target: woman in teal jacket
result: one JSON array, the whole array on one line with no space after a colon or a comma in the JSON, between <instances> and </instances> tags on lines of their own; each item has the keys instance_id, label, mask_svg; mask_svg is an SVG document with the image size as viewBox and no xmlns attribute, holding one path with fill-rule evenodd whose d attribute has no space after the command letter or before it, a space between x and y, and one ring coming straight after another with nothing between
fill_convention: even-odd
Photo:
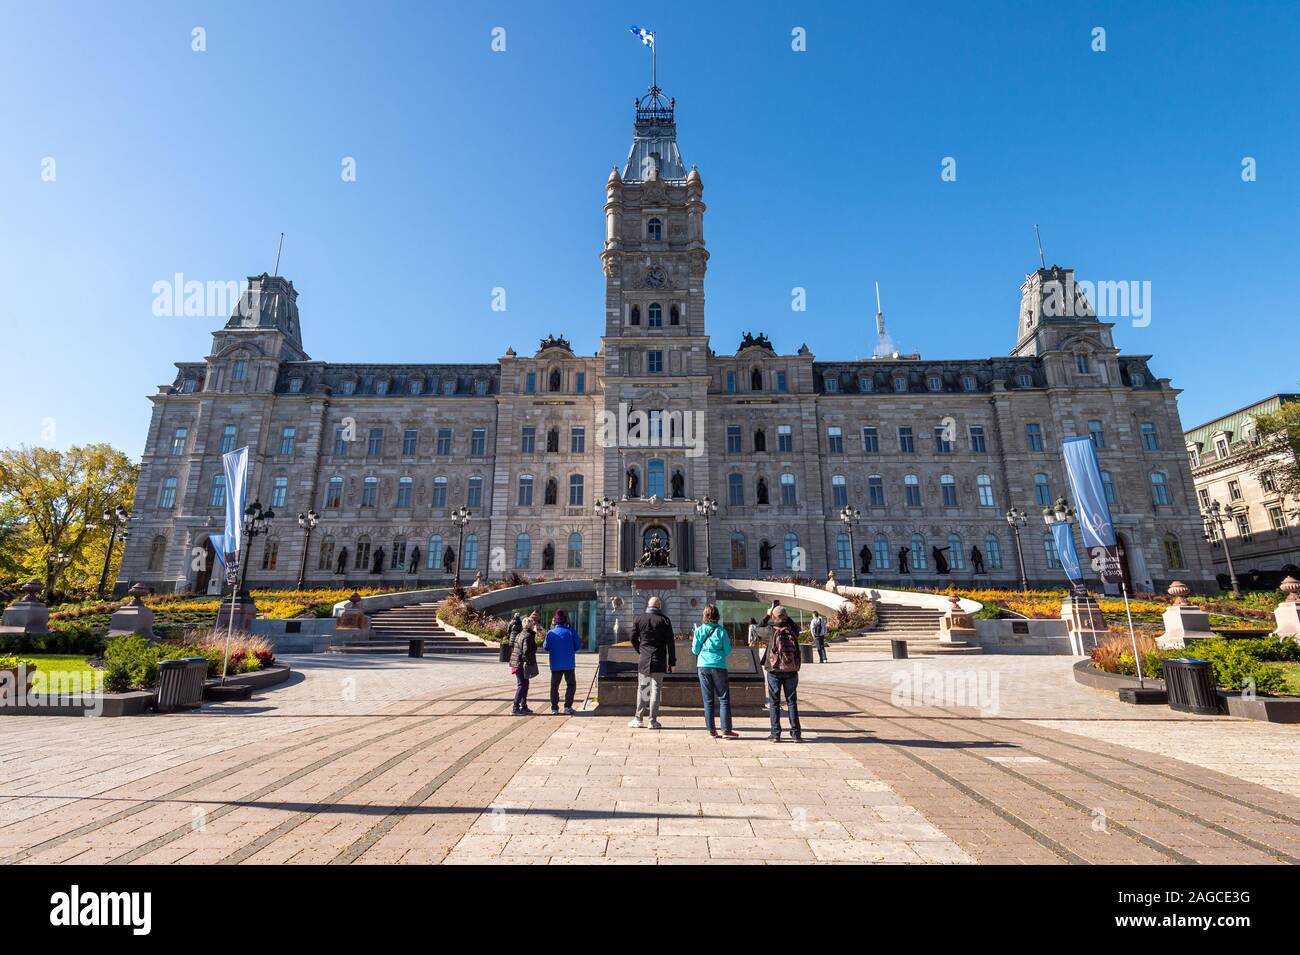
<instances>
[{"instance_id":1,"label":"woman in teal jacket","mask_svg":"<svg viewBox=\"0 0 1300 955\"><path fill-rule=\"evenodd\" d=\"M709 604L704 608L703 621L694 631L692 649L695 656L704 709L706 725L712 737L720 737L715 726L714 711L715 701L719 712L723 738L735 739L740 735L732 731L727 664L727 660L731 650L729 635L719 622L719 613L715 605Z\"/></svg>"}]
</instances>

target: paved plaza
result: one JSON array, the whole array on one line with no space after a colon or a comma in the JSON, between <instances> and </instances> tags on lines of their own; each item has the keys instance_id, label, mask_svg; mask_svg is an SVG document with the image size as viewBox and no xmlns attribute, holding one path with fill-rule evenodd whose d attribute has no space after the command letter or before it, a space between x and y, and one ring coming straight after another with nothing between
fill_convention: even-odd
<instances>
[{"instance_id":1,"label":"paved plaza","mask_svg":"<svg viewBox=\"0 0 1300 955\"><path fill-rule=\"evenodd\" d=\"M114 719L4 717L0 739L0 863L746 863L1300 863L1300 727L1177 714L1164 707L1131 707L1072 681L1068 657L990 656L896 661L833 648L830 665L805 665L800 692L806 743L767 743L765 717L738 718L741 741L710 740L699 716L669 712L660 731L629 729L626 715L510 716L511 677L496 659L309 656L290 658L294 681L242 703L209 705L192 714ZM590 683L595 659L585 658L578 672L580 701Z\"/></svg>"}]
</instances>

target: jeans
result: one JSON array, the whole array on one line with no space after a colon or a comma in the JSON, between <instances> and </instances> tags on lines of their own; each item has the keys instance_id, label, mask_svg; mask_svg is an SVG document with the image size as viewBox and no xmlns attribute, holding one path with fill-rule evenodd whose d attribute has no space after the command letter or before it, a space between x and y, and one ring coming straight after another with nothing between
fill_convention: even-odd
<instances>
[{"instance_id":1,"label":"jeans","mask_svg":"<svg viewBox=\"0 0 1300 955\"><path fill-rule=\"evenodd\" d=\"M559 694L558 690L560 681L564 679L566 685L565 696L565 709L572 708L576 687L575 670L552 670L550 677L550 704L553 711L558 709Z\"/></svg>"},{"instance_id":2,"label":"jeans","mask_svg":"<svg viewBox=\"0 0 1300 955\"><path fill-rule=\"evenodd\" d=\"M795 738L801 738L801 726L799 718L797 702L798 672L785 673L769 671L767 675L768 699L770 715L770 729L771 735L779 737L781 733L780 716L780 699L783 692L788 706L791 734Z\"/></svg>"},{"instance_id":3,"label":"jeans","mask_svg":"<svg viewBox=\"0 0 1300 955\"><path fill-rule=\"evenodd\" d=\"M665 673L638 674L637 700L635 710L635 718L641 720L648 709L650 722L657 722Z\"/></svg>"},{"instance_id":4,"label":"jeans","mask_svg":"<svg viewBox=\"0 0 1300 955\"><path fill-rule=\"evenodd\" d=\"M714 702L716 698L722 731L729 732L732 728L729 694L729 678L727 669L712 667L704 667L697 670L702 697L706 726L710 733L715 733Z\"/></svg>"},{"instance_id":5,"label":"jeans","mask_svg":"<svg viewBox=\"0 0 1300 955\"><path fill-rule=\"evenodd\" d=\"M513 703L513 710L518 711L527 708L527 695L529 690L530 680L526 673L525 669L522 665L516 675L517 685Z\"/></svg>"},{"instance_id":6,"label":"jeans","mask_svg":"<svg viewBox=\"0 0 1300 955\"><path fill-rule=\"evenodd\" d=\"M826 642L826 637L823 635L815 637L816 647L820 663L827 663Z\"/></svg>"}]
</instances>

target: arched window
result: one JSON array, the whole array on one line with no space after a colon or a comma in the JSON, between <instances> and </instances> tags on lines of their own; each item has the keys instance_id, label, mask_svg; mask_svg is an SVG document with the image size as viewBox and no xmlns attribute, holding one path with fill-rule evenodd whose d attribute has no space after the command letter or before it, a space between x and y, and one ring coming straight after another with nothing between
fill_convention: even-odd
<instances>
[{"instance_id":1,"label":"arched window","mask_svg":"<svg viewBox=\"0 0 1300 955\"><path fill-rule=\"evenodd\" d=\"M911 545L910 566L913 571L924 570L928 568L927 559L925 536L919 533L914 533L911 539Z\"/></svg>"},{"instance_id":2,"label":"arched window","mask_svg":"<svg viewBox=\"0 0 1300 955\"><path fill-rule=\"evenodd\" d=\"M848 504L847 483L845 477L837 474L832 476L832 491L833 505L837 507L843 507Z\"/></svg>"},{"instance_id":3,"label":"arched window","mask_svg":"<svg viewBox=\"0 0 1300 955\"><path fill-rule=\"evenodd\" d=\"M958 507L957 489L955 478L950 474L943 474L940 479L943 507Z\"/></svg>"},{"instance_id":4,"label":"arched window","mask_svg":"<svg viewBox=\"0 0 1300 955\"><path fill-rule=\"evenodd\" d=\"M791 473L787 472L781 475L781 504L788 506L793 506L797 504L797 488L795 476Z\"/></svg>"},{"instance_id":5,"label":"arched window","mask_svg":"<svg viewBox=\"0 0 1300 955\"><path fill-rule=\"evenodd\" d=\"M1049 476L1044 473L1035 473L1034 479L1037 503L1041 505L1050 505L1053 503L1051 494Z\"/></svg>"},{"instance_id":6,"label":"arched window","mask_svg":"<svg viewBox=\"0 0 1300 955\"><path fill-rule=\"evenodd\" d=\"M744 488L742 475L733 473L728 476L728 503L732 506L744 506Z\"/></svg>"},{"instance_id":7,"label":"arched window","mask_svg":"<svg viewBox=\"0 0 1300 955\"><path fill-rule=\"evenodd\" d=\"M745 534L738 532L734 532L731 536L730 542L731 546L731 565L732 569L742 569L747 567L747 544Z\"/></svg>"},{"instance_id":8,"label":"arched window","mask_svg":"<svg viewBox=\"0 0 1300 955\"><path fill-rule=\"evenodd\" d=\"M209 499L209 507L221 507L225 505L225 494L226 488L224 475L215 475L212 480Z\"/></svg>"},{"instance_id":9,"label":"arched window","mask_svg":"<svg viewBox=\"0 0 1300 955\"><path fill-rule=\"evenodd\" d=\"M446 477L435 477L433 481L433 486L431 502L431 508L445 508L447 505L447 499L448 481Z\"/></svg>"},{"instance_id":10,"label":"arched window","mask_svg":"<svg viewBox=\"0 0 1300 955\"><path fill-rule=\"evenodd\" d=\"M662 235L662 223L660 219L652 217L647 222L647 240L656 242L661 241Z\"/></svg>"},{"instance_id":11,"label":"arched window","mask_svg":"<svg viewBox=\"0 0 1300 955\"><path fill-rule=\"evenodd\" d=\"M532 506L533 500L533 488L534 480L532 474L520 474L518 481L518 506L525 507Z\"/></svg>"},{"instance_id":12,"label":"arched window","mask_svg":"<svg viewBox=\"0 0 1300 955\"><path fill-rule=\"evenodd\" d=\"M985 538L985 557L987 565L990 569L999 569L1003 566L1000 539L996 533L988 533Z\"/></svg>"},{"instance_id":13,"label":"arched window","mask_svg":"<svg viewBox=\"0 0 1300 955\"><path fill-rule=\"evenodd\" d=\"M921 491L918 477L913 474L909 474L904 477L905 493L905 502L908 507L917 507L921 506Z\"/></svg>"},{"instance_id":14,"label":"arched window","mask_svg":"<svg viewBox=\"0 0 1300 955\"><path fill-rule=\"evenodd\" d=\"M150 546L148 562L148 568L150 572L162 572L165 558L167 543L167 538L161 534L153 538Z\"/></svg>"},{"instance_id":15,"label":"arched window","mask_svg":"<svg viewBox=\"0 0 1300 955\"><path fill-rule=\"evenodd\" d=\"M637 326L641 325L641 317L639 305L633 305L630 314L630 325Z\"/></svg>"},{"instance_id":16,"label":"arched window","mask_svg":"<svg viewBox=\"0 0 1300 955\"><path fill-rule=\"evenodd\" d=\"M1166 476L1160 472L1153 472L1150 477L1152 489L1152 496L1153 504L1157 506L1170 505L1170 499Z\"/></svg>"},{"instance_id":17,"label":"arched window","mask_svg":"<svg viewBox=\"0 0 1300 955\"><path fill-rule=\"evenodd\" d=\"M949 549L947 555L951 569L958 570L964 570L966 565L963 540L959 534L952 532L947 536L947 542Z\"/></svg>"},{"instance_id":18,"label":"arched window","mask_svg":"<svg viewBox=\"0 0 1300 955\"><path fill-rule=\"evenodd\" d=\"M675 326L680 325L680 314L678 305L674 304L670 307L670 325Z\"/></svg>"},{"instance_id":19,"label":"arched window","mask_svg":"<svg viewBox=\"0 0 1300 955\"><path fill-rule=\"evenodd\" d=\"M891 552L888 540L884 535L877 535L874 541L874 566L877 571L890 569L891 565Z\"/></svg>"},{"instance_id":20,"label":"arched window","mask_svg":"<svg viewBox=\"0 0 1300 955\"><path fill-rule=\"evenodd\" d=\"M784 549L785 569L801 571L805 569L802 557L802 550L799 546L799 536L794 533L787 533L784 538Z\"/></svg>"},{"instance_id":21,"label":"arched window","mask_svg":"<svg viewBox=\"0 0 1300 955\"><path fill-rule=\"evenodd\" d=\"M441 569L444 546L443 538L439 535L431 535L428 541L426 564L427 569L434 570Z\"/></svg>"},{"instance_id":22,"label":"arched window","mask_svg":"<svg viewBox=\"0 0 1300 955\"><path fill-rule=\"evenodd\" d=\"M412 505L413 481L412 477L400 477L398 484L398 491L396 507L401 508L410 508Z\"/></svg>"},{"instance_id":23,"label":"arched window","mask_svg":"<svg viewBox=\"0 0 1300 955\"><path fill-rule=\"evenodd\" d=\"M992 482L991 476L984 474L977 475L977 486L979 506L995 506L995 500L993 495Z\"/></svg>"},{"instance_id":24,"label":"arched window","mask_svg":"<svg viewBox=\"0 0 1300 955\"><path fill-rule=\"evenodd\" d=\"M648 317L647 324L650 327L662 327L662 307L658 302L649 304L647 313Z\"/></svg>"},{"instance_id":25,"label":"arched window","mask_svg":"<svg viewBox=\"0 0 1300 955\"><path fill-rule=\"evenodd\" d=\"M868 504L872 507L885 507L885 493L883 487L883 479L881 475L874 474L868 476Z\"/></svg>"},{"instance_id":26,"label":"arched window","mask_svg":"<svg viewBox=\"0 0 1300 955\"><path fill-rule=\"evenodd\" d=\"M521 533L516 537L515 546L514 568L519 569L526 569L530 566L531 544L530 535L526 533Z\"/></svg>"},{"instance_id":27,"label":"arched window","mask_svg":"<svg viewBox=\"0 0 1300 955\"><path fill-rule=\"evenodd\" d=\"M568 546L567 567L576 569L582 567L583 538L580 533L574 532L569 535L568 542Z\"/></svg>"},{"instance_id":28,"label":"arched window","mask_svg":"<svg viewBox=\"0 0 1300 955\"><path fill-rule=\"evenodd\" d=\"M837 562L839 570L852 571L853 559L849 538L846 533L842 533L837 536L836 543Z\"/></svg>"},{"instance_id":29,"label":"arched window","mask_svg":"<svg viewBox=\"0 0 1300 955\"><path fill-rule=\"evenodd\" d=\"M657 496L661 498L665 496L665 462L660 459L652 459L647 465L646 496Z\"/></svg>"},{"instance_id":30,"label":"arched window","mask_svg":"<svg viewBox=\"0 0 1300 955\"><path fill-rule=\"evenodd\" d=\"M1043 534L1043 543L1046 562L1048 569L1060 569L1061 565L1054 537L1050 531Z\"/></svg>"},{"instance_id":31,"label":"arched window","mask_svg":"<svg viewBox=\"0 0 1300 955\"><path fill-rule=\"evenodd\" d=\"M1186 569L1180 542L1174 534L1168 532L1163 539L1163 546L1165 555L1166 567L1170 570L1179 570Z\"/></svg>"},{"instance_id":32,"label":"arched window","mask_svg":"<svg viewBox=\"0 0 1300 955\"><path fill-rule=\"evenodd\" d=\"M575 474L570 476L569 483L569 506L574 507L581 507L584 502L584 476L580 474Z\"/></svg>"},{"instance_id":33,"label":"arched window","mask_svg":"<svg viewBox=\"0 0 1300 955\"><path fill-rule=\"evenodd\" d=\"M461 565L463 569L472 570L477 570L478 566L478 557L479 543L477 535L471 534L464 539L464 547Z\"/></svg>"}]
</instances>

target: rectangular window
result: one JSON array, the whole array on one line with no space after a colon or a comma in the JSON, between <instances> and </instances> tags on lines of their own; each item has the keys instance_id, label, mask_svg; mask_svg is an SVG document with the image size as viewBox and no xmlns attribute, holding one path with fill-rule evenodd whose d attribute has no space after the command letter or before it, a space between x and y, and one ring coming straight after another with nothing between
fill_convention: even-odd
<instances>
[{"instance_id":1,"label":"rectangular window","mask_svg":"<svg viewBox=\"0 0 1300 955\"><path fill-rule=\"evenodd\" d=\"M1096 420L1089 420L1088 425L1089 436L1095 448L1100 450L1106 447L1103 423Z\"/></svg>"},{"instance_id":2,"label":"rectangular window","mask_svg":"<svg viewBox=\"0 0 1300 955\"><path fill-rule=\"evenodd\" d=\"M843 440L841 427L831 426L827 430L828 449L830 453L837 454L843 454Z\"/></svg>"},{"instance_id":3,"label":"rectangular window","mask_svg":"<svg viewBox=\"0 0 1300 955\"><path fill-rule=\"evenodd\" d=\"M737 389L737 381L735 371L730 371L726 373L725 389L727 393L732 394L736 393Z\"/></svg>"},{"instance_id":4,"label":"rectangular window","mask_svg":"<svg viewBox=\"0 0 1300 955\"><path fill-rule=\"evenodd\" d=\"M452 430L443 428L438 430L436 442L436 455L441 456L450 456L452 449Z\"/></svg>"},{"instance_id":5,"label":"rectangular window","mask_svg":"<svg viewBox=\"0 0 1300 955\"><path fill-rule=\"evenodd\" d=\"M521 475L518 484L518 506L525 507L531 506L533 501L533 479L531 475Z\"/></svg>"},{"instance_id":6,"label":"rectangular window","mask_svg":"<svg viewBox=\"0 0 1300 955\"><path fill-rule=\"evenodd\" d=\"M228 453L234 450L237 437L237 427L234 425L227 425L223 429L221 444L220 446L222 454Z\"/></svg>"},{"instance_id":7,"label":"rectangular window","mask_svg":"<svg viewBox=\"0 0 1300 955\"><path fill-rule=\"evenodd\" d=\"M476 508L481 506L482 502L482 491L483 481L481 477L471 477L468 482L467 489L467 506L471 508Z\"/></svg>"},{"instance_id":8,"label":"rectangular window","mask_svg":"<svg viewBox=\"0 0 1300 955\"><path fill-rule=\"evenodd\" d=\"M162 509L171 509L174 505L177 482L177 478L173 477L169 477L164 479L160 487L158 501L158 507Z\"/></svg>"},{"instance_id":9,"label":"rectangular window","mask_svg":"<svg viewBox=\"0 0 1300 955\"><path fill-rule=\"evenodd\" d=\"M579 371L575 372L574 385L575 392L580 394L585 392L585 372Z\"/></svg>"},{"instance_id":10,"label":"rectangular window","mask_svg":"<svg viewBox=\"0 0 1300 955\"><path fill-rule=\"evenodd\" d=\"M585 427L575 427L571 429L571 453L576 454L580 454L585 453Z\"/></svg>"},{"instance_id":11,"label":"rectangular window","mask_svg":"<svg viewBox=\"0 0 1300 955\"><path fill-rule=\"evenodd\" d=\"M282 476L274 478L271 499L271 508L284 508L286 504L288 481L287 477Z\"/></svg>"},{"instance_id":12,"label":"rectangular window","mask_svg":"<svg viewBox=\"0 0 1300 955\"><path fill-rule=\"evenodd\" d=\"M942 499L944 507L958 507L957 490L955 483L947 482L941 482Z\"/></svg>"},{"instance_id":13,"label":"rectangular window","mask_svg":"<svg viewBox=\"0 0 1300 955\"><path fill-rule=\"evenodd\" d=\"M288 456L294 454L296 432L296 428L292 427L286 427L282 429L279 454L283 456Z\"/></svg>"},{"instance_id":14,"label":"rectangular window","mask_svg":"<svg viewBox=\"0 0 1300 955\"><path fill-rule=\"evenodd\" d=\"M868 478L869 505L873 507L885 507L885 495L884 491L883 478L877 475L873 475Z\"/></svg>"},{"instance_id":15,"label":"rectangular window","mask_svg":"<svg viewBox=\"0 0 1300 955\"><path fill-rule=\"evenodd\" d=\"M776 371L776 389L778 393L787 393L787 380L785 371Z\"/></svg>"},{"instance_id":16,"label":"rectangular window","mask_svg":"<svg viewBox=\"0 0 1300 955\"><path fill-rule=\"evenodd\" d=\"M184 453L188 429L183 427L175 429L172 441L171 450L171 455L178 456Z\"/></svg>"},{"instance_id":17,"label":"rectangular window","mask_svg":"<svg viewBox=\"0 0 1300 955\"><path fill-rule=\"evenodd\" d=\"M346 456L348 451L347 429L343 427L336 427L334 433L333 454L336 456Z\"/></svg>"},{"instance_id":18,"label":"rectangular window","mask_svg":"<svg viewBox=\"0 0 1300 955\"><path fill-rule=\"evenodd\" d=\"M793 506L797 504L797 490L794 476L790 474L783 474L781 480L781 492L782 504L788 506Z\"/></svg>"},{"instance_id":19,"label":"rectangular window","mask_svg":"<svg viewBox=\"0 0 1300 955\"><path fill-rule=\"evenodd\" d=\"M652 350L647 353L647 373L660 373L663 369L663 352L658 350Z\"/></svg>"},{"instance_id":20,"label":"rectangular window","mask_svg":"<svg viewBox=\"0 0 1300 955\"><path fill-rule=\"evenodd\" d=\"M740 507L744 505L744 488L742 475L737 474L732 474L728 476L728 502L730 506Z\"/></svg>"},{"instance_id":21,"label":"rectangular window","mask_svg":"<svg viewBox=\"0 0 1300 955\"><path fill-rule=\"evenodd\" d=\"M792 452L792 430L790 425L779 425L777 429L778 441L778 451L788 453Z\"/></svg>"},{"instance_id":22,"label":"rectangular window","mask_svg":"<svg viewBox=\"0 0 1300 955\"><path fill-rule=\"evenodd\" d=\"M278 542L272 539L265 542L261 566L262 570L275 570L277 565L278 555Z\"/></svg>"},{"instance_id":23,"label":"rectangular window","mask_svg":"<svg viewBox=\"0 0 1300 955\"><path fill-rule=\"evenodd\" d=\"M905 489L906 505L909 507L921 507L921 491L918 483L910 482L905 482Z\"/></svg>"},{"instance_id":24,"label":"rectangular window","mask_svg":"<svg viewBox=\"0 0 1300 955\"><path fill-rule=\"evenodd\" d=\"M470 456L481 456L485 455L486 445L486 429L480 428L472 429L471 435Z\"/></svg>"},{"instance_id":25,"label":"rectangular window","mask_svg":"<svg viewBox=\"0 0 1300 955\"><path fill-rule=\"evenodd\" d=\"M209 507L220 507L225 505L225 480L223 475L216 475L213 480L210 492Z\"/></svg>"},{"instance_id":26,"label":"rectangular window","mask_svg":"<svg viewBox=\"0 0 1300 955\"><path fill-rule=\"evenodd\" d=\"M970 444L970 450L975 453L986 453L987 449L986 444L984 428L981 426L972 426L969 428Z\"/></svg>"},{"instance_id":27,"label":"rectangular window","mask_svg":"<svg viewBox=\"0 0 1300 955\"><path fill-rule=\"evenodd\" d=\"M1281 534L1286 534L1288 530L1284 513L1281 507L1276 505L1268 508L1268 513L1271 525L1275 531Z\"/></svg>"},{"instance_id":28,"label":"rectangular window","mask_svg":"<svg viewBox=\"0 0 1300 955\"><path fill-rule=\"evenodd\" d=\"M1041 427L1038 423L1028 423L1025 427L1027 448L1029 451L1040 452L1044 450L1043 437Z\"/></svg>"},{"instance_id":29,"label":"rectangular window","mask_svg":"<svg viewBox=\"0 0 1300 955\"><path fill-rule=\"evenodd\" d=\"M898 431L899 449L900 453L915 453L915 448L913 430L911 427L899 427Z\"/></svg>"},{"instance_id":30,"label":"rectangular window","mask_svg":"<svg viewBox=\"0 0 1300 955\"><path fill-rule=\"evenodd\" d=\"M536 393L536 372L529 372L526 374L525 391L528 394L532 394Z\"/></svg>"},{"instance_id":31,"label":"rectangular window","mask_svg":"<svg viewBox=\"0 0 1300 955\"><path fill-rule=\"evenodd\" d=\"M878 429L875 427L864 427L862 430L862 437L863 451L866 453L879 453L879 440Z\"/></svg>"},{"instance_id":32,"label":"rectangular window","mask_svg":"<svg viewBox=\"0 0 1300 955\"><path fill-rule=\"evenodd\" d=\"M402 454L405 456L413 456L417 454L418 448L418 430L414 429L407 429L403 431Z\"/></svg>"},{"instance_id":33,"label":"rectangular window","mask_svg":"<svg viewBox=\"0 0 1300 955\"><path fill-rule=\"evenodd\" d=\"M434 479L431 500L431 507L435 509L444 509L447 505L447 491L448 487L446 479L440 477Z\"/></svg>"},{"instance_id":34,"label":"rectangular window","mask_svg":"<svg viewBox=\"0 0 1300 955\"><path fill-rule=\"evenodd\" d=\"M328 482L325 503L325 508L339 508L341 505L341 500L343 483L341 479L337 478L333 478Z\"/></svg>"},{"instance_id":35,"label":"rectangular window","mask_svg":"<svg viewBox=\"0 0 1300 955\"><path fill-rule=\"evenodd\" d=\"M536 449L536 429L532 426L527 426L522 428L520 449L522 453L534 453Z\"/></svg>"},{"instance_id":36,"label":"rectangular window","mask_svg":"<svg viewBox=\"0 0 1300 955\"><path fill-rule=\"evenodd\" d=\"M244 360L238 360L234 362L232 370L232 381L241 381L245 380L247 373L247 362Z\"/></svg>"},{"instance_id":37,"label":"rectangular window","mask_svg":"<svg viewBox=\"0 0 1300 955\"><path fill-rule=\"evenodd\" d=\"M377 479L373 478L366 478L363 483L363 489L361 503L361 507L366 508L372 508L376 506L378 485Z\"/></svg>"},{"instance_id":38,"label":"rectangular window","mask_svg":"<svg viewBox=\"0 0 1300 955\"><path fill-rule=\"evenodd\" d=\"M569 485L569 506L574 507L581 507L584 502L584 480L582 475L575 475L571 477Z\"/></svg>"},{"instance_id":39,"label":"rectangular window","mask_svg":"<svg viewBox=\"0 0 1300 955\"><path fill-rule=\"evenodd\" d=\"M377 457L382 455L383 447L383 437L384 433L382 428L373 428L369 430L367 449L367 455L373 457Z\"/></svg>"},{"instance_id":40,"label":"rectangular window","mask_svg":"<svg viewBox=\"0 0 1300 955\"><path fill-rule=\"evenodd\" d=\"M399 480L396 507L401 508L410 508L412 505L412 499L413 483L412 479L404 477Z\"/></svg>"},{"instance_id":41,"label":"rectangular window","mask_svg":"<svg viewBox=\"0 0 1300 955\"><path fill-rule=\"evenodd\" d=\"M741 440L741 429L737 426L728 426L726 434L726 448L728 453L740 453L742 449Z\"/></svg>"},{"instance_id":42,"label":"rectangular window","mask_svg":"<svg viewBox=\"0 0 1300 955\"><path fill-rule=\"evenodd\" d=\"M1159 437L1154 424L1150 422L1140 424L1143 446L1145 450L1152 451L1160 450Z\"/></svg>"},{"instance_id":43,"label":"rectangular window","mask_svg":"<svg viewBox=\"0 0 1300 955\"><path fill-rule=\"evenodd\" d=\"M945 427L937 427L933 429L934 436L935 452L945 454L952 453L953 445L951 441L946 438L947 430Z\"/></svg>"},{"instance_id":44,"label":"rectangular window","mask_svg":"<svg viewBox=\"0 0 1300 955\"><path fill-rule=\"evenodd\" d=\"M1252 534L1248 514L1244 513L1238 513L1235 517L1239 537L1246 542L1252 540Z\"/></svg>"},{"instance_id":45,"label":"rectangular window","mask_svg":"<svg viewBox=\"0 0 1300 955\"><path fill-rule=\"evenodd\" d=\"M1229 498L1234 501L1242 499L1242 496L1239 481L1235 480L1230 480L1228 483Z\"/></svg>"}]
</instances>

